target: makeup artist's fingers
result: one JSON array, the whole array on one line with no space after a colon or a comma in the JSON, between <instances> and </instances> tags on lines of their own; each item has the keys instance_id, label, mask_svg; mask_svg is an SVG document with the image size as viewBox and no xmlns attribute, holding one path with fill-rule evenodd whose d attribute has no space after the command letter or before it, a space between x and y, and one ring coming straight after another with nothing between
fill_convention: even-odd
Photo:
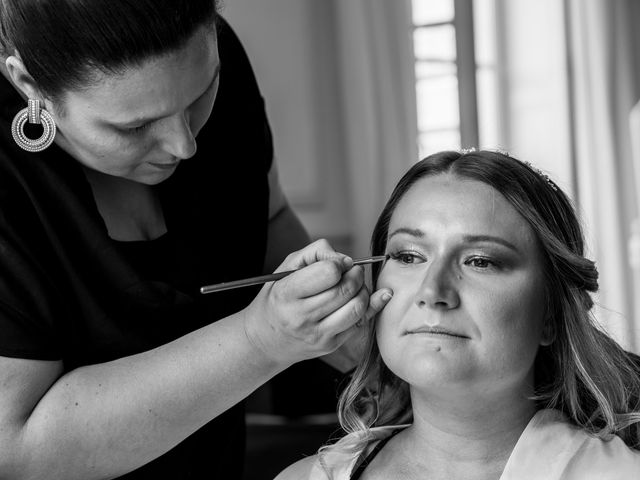
<instances>
[{"instance_id":1,"label":"makeup artist's fingers","mask_svg":"<svg viewBox=\"0 0 640 480\"><path fill-rule=\"evenodd\" d=\"M383 288L376 291L370 295L368 308L365 314L356 324L356 326L361 326L365 324L381 312L391 299L393 295L393 291L388 288Z\"/></svg>"},{"instance_id":2,"label":"makeup artist's fingers","mask_svg":"<svg viewBox=\"0 0 640 480\"><path fill-rule=\"evenodd\" d=\"M366 331L367 323L373 319L387 305L394 293L389 289L381 289L369 295L366 286L362 286L362 290L367 292L368 306L365 313L358 318L360 308L357 304L353 305L347 304L320 322L320 329L327 329L334 337L332 343L336 348L333 353L322 359L342 372L346 372L357 364L362 354L367 335ZM362 295L363 291L358 293Z\"/></svg>"},{"instance_id":3,"label":"makeup artist's fingers","mask_svg":"<svg viewBox=\"0 0 640 480\"><path fill-rule=\"evenodd\" d=\"M345 304L315 324L315 328L311 329L313 339L317 346L316 350L312 352L313 356L319 356L317 352L323 352L319 355L324 355L335 351L358 330L354 326L365 313L369 302L369 293L367 288L363 285L356 295Z\"/></svg>"},{"instance_id":4,"label":"makeup artist's fingers","mask_svg":"<svg viewBox=\"0 0 640 480\"><path fill-rule=\"evenodd\" d=\"M366 317L369 306L369 294L364 284L364 271L362 266L353 266L353 260L332 250L326 241L319 241L292 255L284 262L279 270L301 269L276 282L266 284L251 304L245 309L244 322L246 335L253 344L274 361L288 363L321 356L333 351L340 346L338 338L341 333L350 328L362 317Z\"/></svg>"},{"instance_id":5,"label":"makeup artist's fingers","mask_svg":"<svg viewBox=\"0 0 640 480\"><path fill-rule=\"evenodd\" d=\"M348 330L352 329L365 315L367 311L369 303L369 292L366 286L363 285L356 295L343 305L321 319L319 323L319 330L324 334L335 337ZM336 349L340 344L335 344Z\"/></svg>"},{"instance_id":6,"label":"makeup artist's fingers","mask_svg":"<svg viewBox=\"0 0 640 480\"><path fill-rule=\"evenodd\" d=\"M278 268L275 272L298 269L325 260L330 260L338 262L345 257L348 263L351 259L345 255L335 251L326 239L319 239L300 250L292 253L288 256Z\"/></svg>"},{"instance_id":7,"label":"makeup artist's fingers","mask_svg":"<svg viewBox=\"0 0 640 480\"><path fill-rule=\"evenodd\" d=\"M365 279L363 266L355 266L343 273L338 270L329 274L329 269L321 275L314 275L314 267L318 266L318 271L325 262L320 262L295 273L302 274L299 281L295 277L289 279L296 294L305 299L304 308L311 312L318 322L347 303L358 293L363 286ZM309 292L315 286L313 294ZM326 288L320 290L321 285Z\"/></svg>"},{"instance_id":8,"label":"makeup artist's fingers","mask_svg":"<svg viewBox=\"0 0 640 480\"><path fill-rule=\"evenodd\" d=\"M362 323L366 323L382 311L382 310L393 297L393 291L389 288L382 288L373 292L369 297L369 307L361 320Z\"/></svg>"},{"instance_id":9,"label":"makeup artist's fingers","mask_svg":"<svg viewBox=\"0 0 640 480\"><path fill-rule=\"evenodd\" d=\"M359 298L355 298L325 318L320 322L323 328L336 332L342 332L354 329L351 327L359 328L364 326L376 315L384 308L392 297L393 293L390 289L381 289L369 295L367 287L363 286L361 292L359 292L359 296L363 295L362 291L366 291L365 303L363 305L358 302Z\"/></svg>"},{"instance_id":10,"label":"makeup artist's fingers","mask_svg":"<svg viewBox=\"0 0 640 480\"><path fill-rule=\"evenodd\" d=\"M358 273L347 275L355 269L350 259L346 260L342 257L335 257L328 260L319 261L303 268L282 279L274 284L274 288L286 293L288 297L302 298L316 297L326 292L324 296L324 302L336 294L331 289L342 289L345 297L351 298L359 289L360 285L352 285ZM321 304L323 300L319 299L317 303ZM362 271L360 266L357 271ZM356 283L362 284L362 280Z\"/></svg>"},{"instance_id":11,"label":"makeup artist's fingers","mask_svg":"<svg viewBox=\"0 0 640 480\"><path fill-rule=\"evenodd\" d=\"M336 335L357 321L367 311L369 299L368 292L363 287L363 278L362 267L356 266L341 277L337 287L321 292L320 299L315 296L304 298L297 298L293 293L297 287L296 282L290 283L282 282L291 278L294 274L280 281L265 285L254 300L245 310L244 323L247 336L251 342L270 358L278 362L291 363L302 360L317 357L331 352L339 346L336 340ZM322 325L322 319L342 309L328 324Z\"/></svg>"}]
</instances>

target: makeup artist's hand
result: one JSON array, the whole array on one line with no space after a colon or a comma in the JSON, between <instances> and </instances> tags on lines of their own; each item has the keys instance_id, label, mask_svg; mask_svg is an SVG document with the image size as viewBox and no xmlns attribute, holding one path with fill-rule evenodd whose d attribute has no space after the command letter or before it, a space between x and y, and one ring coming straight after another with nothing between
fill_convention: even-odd
<instances>
[{"instance_id":1,"label":"makeup artist's hand","mask_svg":"<svg viewBox=\"0 0 640 480\"><path fill-rule=\"evenodd\" d=\"M326 240L320 240L288 256L276 271L302 269L278 281L266 284L251 304L243 311L246 333L250 341L273 361L289 364L305 359L317 357L334 351L347 340L362 323L367 321L383 308L388 299L384 297L385 290L370 296L364 281L364 269L360 266L353 266L351 259L333 250Z\"/></svg>"}]
</instances>

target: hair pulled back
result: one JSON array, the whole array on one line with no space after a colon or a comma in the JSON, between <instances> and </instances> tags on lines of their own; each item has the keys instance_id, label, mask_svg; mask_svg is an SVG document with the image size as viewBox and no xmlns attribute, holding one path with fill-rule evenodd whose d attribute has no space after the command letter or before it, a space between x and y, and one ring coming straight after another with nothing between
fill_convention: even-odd
<instances>
[{"instance_id":1,"label":"hair pulled back","mask_svg":"<svg viewBox=\"0 0 640 480\"><path fill-rule=\"evenodd\" d=\"M0 48L4 57L18 54L43 95L51 99L59 98L65 90L79 90L91 84L96 71L112 74L120 72L126 67L142 63L146 59L174 51L185 45L194 32L203 25L213 25L217 15L218 2L214 0L0 0Z\"/></svg>"}]
</instances>

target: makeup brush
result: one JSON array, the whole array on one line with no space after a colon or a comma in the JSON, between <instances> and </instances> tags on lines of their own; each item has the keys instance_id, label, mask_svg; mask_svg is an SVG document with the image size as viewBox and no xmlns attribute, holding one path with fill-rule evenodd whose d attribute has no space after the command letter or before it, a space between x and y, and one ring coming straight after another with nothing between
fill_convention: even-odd
<instances>
[{"instance_id":1,"label":"makeup brush","mask_svg":"<svg viewBox=\"0 0 640 480\"><path fill-rule=\"evenodd\" d=\"M200 293L205 294L227 290L266 283L281 279L299 270L299 269L293 270L276 273L239 280L204 286L200 288ZM384 255L380 256L372 256L353 260L353 265L362 265L385 261L388 257L388 255Z\"/></svg>"}]
</instances>

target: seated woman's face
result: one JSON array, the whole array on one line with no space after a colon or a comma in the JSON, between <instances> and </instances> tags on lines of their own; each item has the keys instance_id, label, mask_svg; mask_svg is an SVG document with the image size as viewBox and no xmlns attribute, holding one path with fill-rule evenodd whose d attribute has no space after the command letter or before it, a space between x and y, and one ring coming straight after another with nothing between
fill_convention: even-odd
<instances>
[{"instance_id":1,"label":"seated woman's face","mask_svg":"<svg viewBox=\"0 0 640 480\"><path fill-rule=\"evenodd\" d=\"M444 174L420 179L401 199L390 221L386 253L391 255L378 277L378 288L390 287L395 295L378 318L377 339L382 358L391 370L414 387L429 390L436 386L439 394L458 393L461 386L469 394L475 390L487 394L525 389L532 383L532 367L538 346L543 342L543 317L545 309L544 283L541 254L531 227L497 191L483 183Z\"/></svg>"}]
</instances>

